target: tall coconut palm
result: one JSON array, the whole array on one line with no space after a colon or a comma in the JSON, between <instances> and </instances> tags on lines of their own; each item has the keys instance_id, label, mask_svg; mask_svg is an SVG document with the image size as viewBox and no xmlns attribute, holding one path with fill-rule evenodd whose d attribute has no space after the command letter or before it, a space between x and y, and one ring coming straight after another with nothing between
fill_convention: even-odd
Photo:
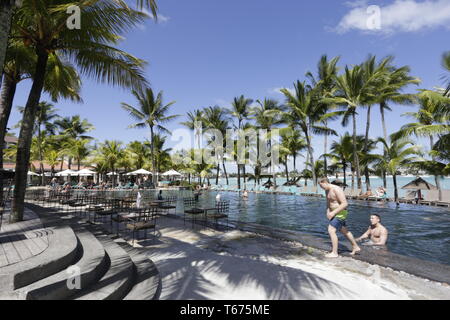
<instances>
[{"instance_id":1,"label":"tall coconut palm","mask_svg":"<svg viewBox=\"0 0 450 320\"><path fill-rule=\"evenodd\" d=\"M206 128L203 119L203 111L199 109L198 109L191 112L188 112L186 116L187 116L188 120L180 123L182 125L193 131L194 131L194 135L197 139L197 145L198 149L201 149L201 131L202 131ZM201 124L201 127L199 128L196 127L196 124Z\"/></svg>"},{"instance_id":2,"label":"tall coconut palm","mask_svg":"<svg viewBox=\"0 0 450 320\"><path fill-rule=\"evenodd\" d=\"M385 117L385 111L391 111L390 105L393 103L405 105L413 104L416 100L414 94L403 93L403 89L410 85L417 85L422 81L418 78L412 77L410 74L411 71L409 66L403 66L399 68L392 65L394 58L393 56L386 57L387 63L385 66L385 73L383 77L379 79L376 89L377 95L376 99L379 104L383 131L383 136L386 141L389 139L386 126ZM387 184L385 172L383 175L383 184L385 189Z\"/></svg>"},{"instance_id":3,"label":"tall coconut palm","mask_svg":"<svg viewBox=\"0 0 450 320\"><path fill-rule=\"evenodd\" d=\"M316 87L317 93L320 97L325 98L332 98L336 90L336 82L335 80L339 70L337 64L339 61L340 57L335 57L329 61L327 55L323 55L320 59L317 65L317 73L316 78L310 71L306 75L310 80L313 87ZM322 123L326 127L328 126L328 122L334 116L329 113L330 110L334 108L334 104L326 104L324 103L321 109L323 116L317 121ZM327 173L328 172L327 165L327 157L326 157L328 146L328 134L324 134L324 155L323 159L324 163L324 172Z\"/></svg>"},{"instance_id":4,"label":"tall coconut palm","mask_svg":"<svg viewBox=\"0 0 450 320\"><path fill-rule=\"evenodd\" d=\"M259 157L260 157L260 143L263 143L267 141L267 144L269 148L269 152L271 153L276 150L272 150L274 146L272 143L273 138L272 135L272 130L284 123L283 115L285 110L284 106L279 104L279 102L273 99L269 99L265 98L264 100L256 100L257 105L251 108L250 113L251 117L255 120L257 129L266 130L267 134L265 136L260 134L257 135L257 151L258 159L256 167L259 173L254 175L258 177L258 183L260 182L259 178L259 174L261 174L261 169L262 169ZM270 164L275 185L276 185L276 169L273 162L274 159L271 159Z\"/></svg>"},{"instance_id":5,"label":"tall coconut palm","mask_svg":"<svg viewBox=\"0 0 450 320\"><path fill-rule=\"evenodd\" d=\"M5 59L9 36L14 6L16 1L14 0L1 0L0 3L0 88L2 84L3 72L3 67Z\"/></svg>"},{"instance_id":6,"label":"tall coconut palm","mask_svg":"<svg viewBox=\"0 0 450 320\"><path fill-rule=\"evenodd\" d=\"M130 143L129 143L126 148L126 152L128 153L130 158L132 159L133 167L137 170L144 167L145 162L146 158L150 158L150 149L146 144L139 141L134 141Z\"/></svg>"},{"instance_id":7,"label":"tall coconut palm","mask_svg":"<svg viewBox=\"0 0 450 320\"><path fill-rule=\"evenodd\" d=\"M16 39L12 39L8 48L6 60L4 67L4 78L0 100L0 168L3 168L3 160L4 138L7 130L7 126L12 108L17 86L21 81L28 79L32 79L34 74L34 66L36 63L36 56L31 48L25 46L22 41ZM81 81L75 69L67 62L62 62L56 54L49 57L47 72L44 85L44 91L48 93L54 102L57 102L60 98L69 99L76 102L81 100L79 93ZM0 176L0 196L3 189L1 175Z\"/></svg>"},{"instance_id":8,"label":"tall coconut palm","mask_svg":"<svg viewBox=\"0 0 450 320\"><path fill-rule=\"evenodd\" d=\"M355 169L357 178L358 189L362 189L361 173L357 147L357 123L356 118L357 112L357 108L363 106L370 104L374 100L375 92L371 91L372 82L366 80L364 69L362 66L358 65L350 69L347 65L344 74L336 78L337 90L335 97L330 99L324 99L328 101L345 107L345 112L342 123L345 127L348 123L350 117L352 119L353 127L353 165Z\"/></svg>"},{"instance_id":9,"label":"tall coconut palm","mask_svg":"<svg viewBox=\"0 0 450 320\"><path fill-rule=\"evenodd\" d=\"M23 0L19 1L13 0L0 0L0 88L2 84L2 77L3 73L2 68L4 64L5 57L8 45L8 38L9 38L11 22L13 15L14 6L17 4L21 4ZM157 19L157 5L155 0L136 0L136 5L141 9L145 7L151 9L151 10L156 21ZM119 5L123 8L128 8L128 5L124 1L120 0L109 0ZM78 3L74 3L75 5Z\"/></svg>"},{"instance_id":10,"label":"tall coconut palm","mask_svg":"<svg viewBox=\"0 0 450 320\"><path fill-rule=\"evenodd\" d=\"M90 150L91 150L89 146L90 140L88 139L69 139L66 146L66 150L68 150L68 153L76 160L77 164L77 170L80 170L81 162L85 159L90 155Z\"/></svg>"},{"instance_id":11,"label":"tall coconut palm","mask_svg":"<svg viewBox=\"0 0 450 320\"><path fill-rule=\"evenodd\" d=\"M243 94L239 97L235 97L231 105L231 109L229 111L230 116L238 120L237 128L239 133L244 130L245 122L248 118L250 113L250 107L254 100L243 97L245 96ZM239 155L236 159L237 163L238 183L238 189L241 189L241 185L240 181L241 177L241 168L243 169L244 179L244 186L246 182L245 173L245 161L243 165L239 163Z\"/></svg>"},{"instance_id":12,"label":"tall coconut palm","mask_svg":"<svg viewBox=\"0 0 450 320\"><path fill-rule=\"evenodd\" d=\"M407 124L400 129L401 130L393 135L396 138L402 138L414 135L418 137L425 137L429 138L430 146L431 151L435 146L436 137L443 134L448 134L450 131L449 116L441 112L443 105L448 107L450 104L450 98L443 97L439 92L428 91L426 90L418 94L419 110L416 112L410 112L403 114L416 120L416 122ZM435 181L439 191L439 199L442 200L442 193L439 175L435 173ZM435 156L431 153L433 162L435 160Z\"/></svg>"},{"instance_id":13,"label":"tall coconut palm","mask_svg":"<svg viewBox=\"0 0 450 320\"><path fill-rule=\"evenodd\" d=\"M12 205L12 221L19 221L23 219L24 198L26 185L27 165L29 161L31 141L36 112L43 88L49 57L57 51L79 68L82 74L89 76L99 81L124 87L143 87L146 83L142 70L143 62L127 53L115 48L122 34L144 21L146 14L131 9L110 1L78 1L60 0L56 2L41 0L24 0L22 6L15 11L12 30L18 32L12 37L21 37L34 48L37 59L33 81L25 107L22 125L19 136L15 181L14 197ZM76 4L80 9L83 20L83 28L69 30L66 25L67 17L67 8Z\"/></svg>"},{"instance_id":14,"label":"tall coconut palm","mask_svg":"<svg viewBox=\"0 0 450 320\"><path fill-rule=\"evenodd\" d=\"M156 186L156 177L157 179L156 170L156 164L154 140L155 129L158 131L170 134L170 131L166 128L163 125L179 116L177 115L168 115L169 109L176 102L174 101L164 105L163 100L163 93L161 90L155 98L152 88L147 88L143 91L139 90L138 91L134 90L132 92L138 102L138 107L134 107L126 103L122 102L122 108L129 112L130 117L131 117L138 122L129 126L129 128L149 128L150 132L152 160L152 168L154 171L153 182Z\"/></svg>"},{"instance_id":15,"label":"tall coconut palm","mask_svg":"<svg viewBox=\"0 0 450 320\"><path fill-rule=\"evenodd\" d=\"M52 121L60 116L56 113L57 109L55 109L53 105L44 101L39 103L36 116L36 120L35 127L34 131L37 138L38 150L40 166L41 178L41 184L44 185L45 178L44 174L44 169L43 162L44 158L43 153L43 130L46 130L48 133L53 134L54 125ZM17 107L21 113L25 112L23 107ZM20 128L21 122L18 123Z\"/></svg>"},{"instance_id":16,"label":"tall coconut palm","mask_svg":"<svg viewBox=\"0 0 450 320\"><path fill-rule=\"evenodd\" d=\"M204 118L205 124L207 129L212 129L217 130L221 133L224 140L222 145L219 151L216 155L217 160L216 175L216 184L218 184L219 175L220 171L220 162L222 162L222 167L225 175L227 186L229 183L228 176L225 165L225 157L223 151L226 145L225 137L226 135L226 131L230 126L230 120L228 115L226 111L222 108L218 106L211 107L211 106L204 109Z\"/></svg>"},{"instance_id":17,"label":"tall coconut palm","mask_svg":"<svg viewBox=\"0 0 450 320\"><path fill-rule=\"evenodd\" d=\"M311 86L307 85L303 82L297 81L294 85L295 91L295 95L285 88L280 91L285 95L288 109L284 116L287 122L291 123L300 129L306 141L308 152L308 158L307 163L311 164L315 163L312 144L312 133L326 134L330 134L330 129L316 124L317 120L323 114L320 110L324 106L316 91ZM315 170L311 170L312 177L314 186L317 186L317 177L315 174Z\"/></svg>"},{"instance_id":18,"label":"tall coconut palm","mask_svg":"<svg viewBox=\"0 0 450 320\"><path fill-rule=\"evenodd\" d=\"M397 176L400 169L410 166L421 160L420 156L421 154L420 147L416 145L411 141L406 139L400 138L391 135L389 143L382 138L378 138L378 142L382 143L386 151L386 156L381 158L381 164L388 173L392 175L393 179L394 189L394 198L397 203L398 199L398 195Z\"/></svg>"},{"instance_id":19,"label":"tall coconut palm","mask_svg":"<svg viewBox=\"0 0 450 320\"><path fill-rule=\"evenodd\" d=\"M125 153L121 142L117 141L111 141L107 140L103 143L101 143L97 149L96 157L95 158L95 162L102 163L106 165L111 172L115 172L116 167L120 161L125 155ZM115 176L113 176L113 186L115 186Z\"/></svg>"},{"instance_id":20,"label":"tall coconut palm","mask_svg":"<svg viewBox=\"0 0 450 320\"><path fill-rule=\"evenodd\" d=\"M339 141L334 141L331 146L331 151L335 158L339 160L342 164L344 184L345 186L347 183L346 175L348 164L352 162L353 145L352 140L352 136L347 132L342 137L341 135Z\"/></svg>"}]
</instances>

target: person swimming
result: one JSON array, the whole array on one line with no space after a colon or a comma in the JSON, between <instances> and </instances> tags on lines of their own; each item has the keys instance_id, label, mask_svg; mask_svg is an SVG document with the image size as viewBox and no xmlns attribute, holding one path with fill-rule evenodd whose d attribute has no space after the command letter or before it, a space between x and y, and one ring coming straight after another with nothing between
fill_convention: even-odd
<instances>
[{"instance_id":1,"label":"person swimming","mask_svg":"<svg viewBox=\"0 0 450 320\"><path fill-rule=\"evenodd\" d=\"M244 200L247 200L248 198L248 193L246 189L245 189L242 196Z\"/></svg>"},{"instance_id":2,"label":"person swimming","mask_svg":"<svg viewBox=\"0 0 450 320\"><path fill-rule=\"evenodd\" d=\"M370 238L370 240L365 243L365 245L380 246L386 245L388 237L388 231L381 223L381 217L377 214L372 214L370 217L370 221L371 225L365 233L355 240L360 243L363 240Z\"/></svg>"}]
</instances>

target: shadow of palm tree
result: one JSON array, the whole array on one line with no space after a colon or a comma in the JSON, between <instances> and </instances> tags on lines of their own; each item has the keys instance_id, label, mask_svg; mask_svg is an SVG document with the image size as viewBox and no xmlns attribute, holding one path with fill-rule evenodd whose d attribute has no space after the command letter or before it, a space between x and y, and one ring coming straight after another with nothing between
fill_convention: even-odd
<instances>
[{"instance_id":1,"label":"shadow of palm tree","mask_svg":"<svg viewBox=\"0 0 450 320\"><path fill-rule=\"evenodd\" d=\"M209 299L237 299L241 298L262 299L324 299L357 298L355 293L335 283L313 274L302 270L248 258L217 254L209 250L199 248L194 245L171 238L163 248L149 248L147 254L155 263L163 279L163 286L161 299L194 299L198 300Z\"/></svg>"}]
</instances>

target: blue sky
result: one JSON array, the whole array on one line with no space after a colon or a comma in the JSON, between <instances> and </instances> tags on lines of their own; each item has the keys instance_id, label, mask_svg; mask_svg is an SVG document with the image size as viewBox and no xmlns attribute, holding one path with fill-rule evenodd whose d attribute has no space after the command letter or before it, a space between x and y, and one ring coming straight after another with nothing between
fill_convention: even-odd
<instances>
[{"instance_id":1,"label":"blue sky","mask_svg":"<svg viewBox=\"0 0 450 320\"><path fill-rule=\"evenodd\" d=\"M193 109L215 105L226 107L233 98L242 94L255 100L270 97L283 101L283 96L276 92L275 88L292 87L293 81L305 79L304 74L308 71L315 72L317 63L321 55L326 54L330 57L341 56L340 66L361 63L370 53L380 57L395 55L397 66L410 65L413 75L422 79L421 89L442 85L440 78L444 72L440 64L442 54L449 50L450 0L344 1L317 0L313 1L283 0L230 0L226 1L208 0L159 0L160 21L156 24L151 20L131 33L127 34L121 48L149 62L146 73L154 91L164 90L165 102L176 101L172 112L183 116L167 126L175 131L187 112ZM56 105L60 114L65 116L78 114L92 122L96 128L91 134L99 140L112 139L126 142L148 138L148 131L126 128L132 121L120 106L120 102L136 103L129 91L98 84L85 78L82 91L83 105L60 100ZM361 19L367 19L367 7L374 4L380 7L381 29L376 31L364 30L365 24L361 24ZM388 131L393 132L409 120L400 116L403 112L412 111L412 107L394 106L394 111L388 114ZM19 88L14 105L25 105L30 83L24 82ZM371 137L381 136L381 125L379 113L375 107L372 118ZM358 132L363 134L366 118L363 110L358 119ZM316 155L322 153L322 138L318 137L314 139ZM18 112L14 109L9 127L19 119ZM333 126L340 134L352 128L343 129L336 122ZM174 146L177 142L169 142L169 146Z\"/></svg>"}]
</instances>

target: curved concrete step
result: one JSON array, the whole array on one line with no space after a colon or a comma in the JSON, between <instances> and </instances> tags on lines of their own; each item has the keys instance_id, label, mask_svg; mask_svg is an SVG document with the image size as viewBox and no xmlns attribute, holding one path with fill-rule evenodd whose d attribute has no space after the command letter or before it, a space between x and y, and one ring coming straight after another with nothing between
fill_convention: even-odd
<instances>
[{"instance_id":1,"label":"curved concrete step","mask_svg":"<svg viewBox=\"0 0 450 320\"><path fill-rule=\"evenodd\" d=\"M47 228L51 230L48 235L48 239L49 243L48 248L41 253L28 259L15 264L0 268L0 288L4 291L10 292L28 285L57 273L66 268L73 263L76 257L78 246L78 240L72 228L65 226L55 226Z\"/></svg>"},{"instance_id":2,"label":"curved concrete step","mask_svg":"<svg viewBox=\"0 0 450 320\"><path fill-rule=\"evenodd\" d=\"M136 269L136 273L135 284L128 294L124 298L124 300L158 300L162 286L161 278L155 264L141 251L129 245L124 241L116 241L130 256Z\"/></svg>"},{"instance_id":3,"label":"curved concrete step","mask_svg":"<svg viewBox=\"0 0 450 320\"><path fill-rule=\"evenodd\" d=\"M61 271L60 272L18 290L27 300L57 300L66 299L72 296L96 282L105 273L107 266L107 260L106 253L102 245L92 233L81 227L73 227L79 242L79 253L81 257L76 263ZM73 277L75 271L79 277L79 284ZM80 289L77 288L78 284Z\"/></svg>"},{"instance_id":4,"label":"curved concrete step","mask_svg":"<svg viewBox=\"0 0 450 320\"><path fill-rule=\"evenodd\" d=\"M77 300L115 300L122 299L129 291L133 285L135 275L133 263L128 254L117 244L107 236L97 231L94 234L103 246L106 252L110 262L108 270L104 276L94 285L74 296L73 298Z\"/></svg>"}]
</instances>

